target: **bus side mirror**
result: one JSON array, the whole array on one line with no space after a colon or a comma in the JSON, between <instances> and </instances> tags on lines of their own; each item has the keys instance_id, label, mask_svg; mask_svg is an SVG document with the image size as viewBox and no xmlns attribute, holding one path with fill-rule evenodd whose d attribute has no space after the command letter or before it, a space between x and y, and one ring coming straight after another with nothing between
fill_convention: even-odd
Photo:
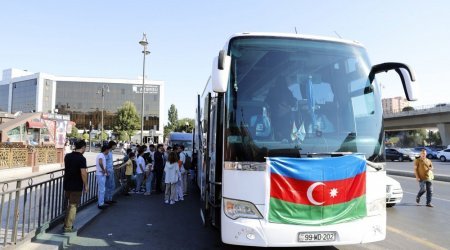
<instances>
[{"instance_id":1,"label":"bus side mirror","mask_svg":"<svg viewBox=\"0 0 450 250\"><path fill-rule=\"evenodd\" d=\"M230 70L231 61L231 57L227 55L224 49L219 52L219 56L214 58L213 60L212 71L212 85L213 91L218 93L222 93L226 92L227 89Z\"/></svg>"},{"instance_id":2,"label":"bus side mirror","mask_svg":"<svg viewBox=\"0 0 450 250\"><path fill-rule=\"evenodd\" d=\"M419 85L417 81L414 73L411 68L407 65L402 63L397 63L392 62L388 63L385 63L374 65L369 74L369 79L371 84L374 79L376 74L382 72L386 72L390 70L395 70L399 74L407 100L410 101L415 101L418 99L419 89Z\"/></svg>"}]
</instances>

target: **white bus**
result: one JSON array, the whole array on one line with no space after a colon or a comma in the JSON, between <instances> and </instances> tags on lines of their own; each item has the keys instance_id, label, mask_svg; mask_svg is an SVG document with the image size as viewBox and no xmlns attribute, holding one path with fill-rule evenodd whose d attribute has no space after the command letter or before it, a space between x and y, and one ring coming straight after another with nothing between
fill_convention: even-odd
<instances>
[{"instance_id":1,"label":"white bus","mask_svg":"<svg viewBox=\"0 0 450 250\"><path fill-rule=\"evenodd\" d=\"M192 151L193 147L193 135L192 133L178 132L172 132L169 134L168 145L169 146L173 147L176 145L182 145L186 148L183 150L191 156Z\"/></svg>"},{"instance_id":2,"label":"white bus","mask_svg":"<svg viewBox=\"0 0 450 250\"><path fill-rule=\"evenodd\" d=\"M306 246L356 244L384 240L386 233L386 179L383 141L384 137L380 88L375 79L377 73L395 70L400 77L408 100L415 100L414 92L417 85L413 72L407 65L400 63L371 64L363 46L357 42L333 38L292 34L262 33L240 33L231 37L213 62L212 74L198 100L197 114L194 137L194 151L197 155L198 183L201 190L202 209L201 214L204 224L220 228L222 242L229 244L270 247L275 246Z\"/></svg>"}]
</instances>

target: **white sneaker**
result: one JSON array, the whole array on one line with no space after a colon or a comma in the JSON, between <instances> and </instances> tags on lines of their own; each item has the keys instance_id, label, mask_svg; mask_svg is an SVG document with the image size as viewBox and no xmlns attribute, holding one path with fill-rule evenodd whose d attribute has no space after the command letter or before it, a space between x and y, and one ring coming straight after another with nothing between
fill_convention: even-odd
<instances>
[{"instance_id":1,"label":"white sneaker","mask_svg":"<svg viewBox=\"0 0 450 250\"><path fill-rule=\"evenodd\" d=\"M169 200L165 200L165 204L168 204L169 202Z\"/></svg>"},{"instance_id":2,"label":"white sneaker","mask_svg":"<svg viewBox=\"0 0 450 250\"><path fill-rule=\"evenodd\" d=\"M174 201L170 201L170 205L172 205L176 203Z\"/></svg>"},{"instance_id":3,"label":"white sneaker","mask_svg":"<svg viewBox=\"0 0 450 250\"><path fill-rule=\"evenodd\" d=\"M144 194L145 196L149 196L151 194L149 192L145 192Z\"/></svg>"}]
</instances>

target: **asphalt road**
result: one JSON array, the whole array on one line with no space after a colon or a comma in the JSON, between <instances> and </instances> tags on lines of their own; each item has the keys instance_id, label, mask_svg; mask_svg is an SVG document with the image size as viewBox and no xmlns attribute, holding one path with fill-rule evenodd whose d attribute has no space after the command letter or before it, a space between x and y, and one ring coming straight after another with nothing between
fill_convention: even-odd
<instances>
[{"instance_id":1,"label":"asphalt road","mask_svg":"<svg viewBox=\"0 0 450 250\"><path fill-rule=\"evenodd\" d=\"M393 162L387 162L386 165L387 170L397 170L410 171L412 172L414 168L413 163L413 162L406 161L402 162L395 161ZM434 174L438 174L449 175L450 177L450 161L442 162L438 160L434 159L432 161L434 169Z\"/></svg>"},{"instance_id":2,"label":"asphalt road","mask_svg":"<svg viewBox=\"0 0 450 250\"><path fill-rule=\"evenodd\" d=\"M219 231L209 228L202 227L200 216L199 195L195 190L191 190L191 195L187 196L185 200L174 205L163 204L163 194L154 194L150 196L136 195L125 197L121 196L118 203L107 209L82 231L78 232L79 237L71 242L70 249L103 249L107 247L114 249L261 249L221 244ZM387 210L387 222L388 226L387 237L385 241L362 245L330 247L317 247L308 249L434 249L448 249L450 245L450 238L448 234L450 227L447 222L450 218L450 195L447 191L450 187L450 183L434 182L434 195L433 202L436 208L428 208L422 203L419 207L415 203L415 196L418 189L418 183L412 178L392 176L401 183L404 190L404 197L401 203Z\"/></svg>"}]
</instances>

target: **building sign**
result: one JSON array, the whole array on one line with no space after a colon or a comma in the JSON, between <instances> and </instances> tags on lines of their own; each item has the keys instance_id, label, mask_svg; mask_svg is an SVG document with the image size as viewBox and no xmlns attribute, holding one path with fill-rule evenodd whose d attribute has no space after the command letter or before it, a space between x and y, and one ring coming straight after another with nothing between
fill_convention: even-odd
<instances>
[{"instance_id":1,"label":"building sign","mask_svg":"<svg viewBox=\"0 0 450 250\"><path fill-rule=\"evenodd\" d=\"M55 120L59 120L70 121L70 115L65 115L50 113L43 113L42 116L42 118L46 119Z\"/></svg>"},{"instance_id":2,"label":"building sign","mask_svg":"<svg viewBox=\"0 0 450 250\"><path fill-rule=\"evenodd\" d=\"M147 94L157 94L158 92L158 86L154 85L149 85L151 86L145 86L144 93ZM138 94L142 94L142 85L133 85L133 92Z\"/></svg>"}]
</instances>

